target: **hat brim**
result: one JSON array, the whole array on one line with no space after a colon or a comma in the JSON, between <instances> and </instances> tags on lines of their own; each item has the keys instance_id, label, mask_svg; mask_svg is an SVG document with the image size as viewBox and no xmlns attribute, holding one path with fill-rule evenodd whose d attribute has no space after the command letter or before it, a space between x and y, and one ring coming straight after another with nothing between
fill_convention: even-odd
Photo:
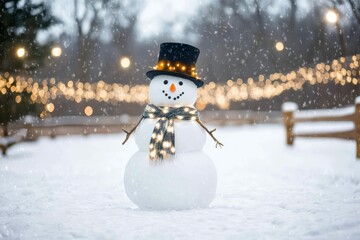
<instances>
[{"instance_id":1,"label":"hat brim","mask_svg":"<svg viewBox=\"0 0 360 240\"><path fill-rule=\"evenodd\" d=\"M194 77L192 77L188 75L176 72L169 71L163 70L151 70L146 73L146 76L152 80L155 76L162 75L167 75L179 77L184 78L193 82L197 87L198 88L203 86L204 84L204 82Z\"/></svg>"}]
</instances>

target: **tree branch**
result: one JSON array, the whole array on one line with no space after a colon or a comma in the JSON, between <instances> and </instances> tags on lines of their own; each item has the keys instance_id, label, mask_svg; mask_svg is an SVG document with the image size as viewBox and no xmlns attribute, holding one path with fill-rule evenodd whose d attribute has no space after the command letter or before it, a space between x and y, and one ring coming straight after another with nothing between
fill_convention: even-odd
<instances>
[{"instance_id":1,"label":"tree branch","mask_svg":"<svg viewBox=\"0 0 360 240\"><path fill-rule=\"evenodd\" d=\"M217 140L213 134L214 131L215 133L216 129L216 128L212 130L208 130L208 128L206 128L206 126L202 123L200 119L198 119L196 120L201 127L210 135L215 142L216 143L215 147L217 148L218 146L220 147L224 146L221 142Z\"/></svg>"},{"instance_id":2,"label":"tree branch","mask_svg":"<svg viewBox=\"0 0 360 240\"><path fill-rule=\"evenodd\" d=\"M129 131L128 131L123 128L121 129L126 133L126 137L122 144L123 145L126 143L131 135L139 125L142 120L144 117L142 116L137 124Z\"/></svg>"},{"instance_id":3,"label":"tree branch","mask_svg":"<svg viewBox=\"0 0 360 240\"><path fill-rule=\"evenodd\" d=\"M348 0L348 2L350 5L353 12L353 14L355 17L358 23L360 24L360 15L357 14L356 5L355 2L351 1L353 0ZM358 11L360 12L360 3L357 7L358 7Z\"/></svg>"}]
</instances>

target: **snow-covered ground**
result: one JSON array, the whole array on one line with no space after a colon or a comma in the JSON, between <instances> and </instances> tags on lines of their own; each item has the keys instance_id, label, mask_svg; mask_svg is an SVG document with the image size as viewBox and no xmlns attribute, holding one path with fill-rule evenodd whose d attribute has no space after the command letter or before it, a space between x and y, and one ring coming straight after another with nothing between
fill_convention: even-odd
<instances>
[{"instance_id":1,"label":"snow-covered ground","mask_svg":"<svg viewBox=\"0 0 360 240\"><path fill-rule=\"evenodd\" d=\"M218 172L218 192L215 200L210 208L181 211L146 211L137 209L125 195L123 184L124 169L127 161L137 149L133 139L125 146L120 145L125 135L103 135L59 137L53 140L45 137L34 143L22 143L10 149L8 158L0 158L0 239L360 239L360 162L355 159L355 141L324 139L296 139L293 147L286 146L284 128L279 125L259 125L257 126L226 127L218 128L217 135L226 146L221 149L215 149L213 143L209 138L204 150L214 159Z\"/></svg>"}]
</instances>

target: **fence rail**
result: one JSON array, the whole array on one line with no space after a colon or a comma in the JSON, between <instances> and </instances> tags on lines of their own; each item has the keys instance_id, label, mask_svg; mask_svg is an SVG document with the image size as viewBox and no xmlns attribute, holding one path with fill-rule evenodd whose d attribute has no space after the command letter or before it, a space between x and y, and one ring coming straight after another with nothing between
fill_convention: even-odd
<instances>
[{"instance_id":1,"label":"fence rail","mask_svg":"<svg viewBox=\"0 0 360 240\"><path fill-rule=\"evenodd\" d=\"M325 116L303 117L299 117L295 116L295 113L299 113L297 104L290 102L284 103L282 107L283 115L283 120L286 132L286 141L287 145L294 145L294 138L336 138L356 141L356 156L359 161L360 159L360 97L356 97L355 104L353 112L345 114L333 116ZM323 132L301 133L294 133L294 127L296 123L306 123L308 122L353 122L355 127L351 130L335 131Z\"/></svg>"},{"instance_id":2,"label":"fence rail","mask_svg":"<svg viewBox=\"0 0 360 240\"><path fill-rule=\"evenodd\" d=\"M33 141L43 136L48 136L52 138L63 135L83 135L98 134L121 133L123 128L129 128L138 121L139 117L132 117L125 115L121 116L112 116L108 117L100 116L87 117L81 116L75 116L53 118L41 120L36 120L32 119L9 124L8 128L9 136L3 137L4 133L3 128L0 127L0 148L3 149L3 155L5 155L7 148L21 141ZM239 111L232 110L234 111L206 111L201 113L201 119L208 124L221 125L235 125L265 123L281 122L281 112L269 112ZM17 141L10 141L13 136L25 129L26 134L21 139L17 139Z\"/></svg>"}]
</instances>

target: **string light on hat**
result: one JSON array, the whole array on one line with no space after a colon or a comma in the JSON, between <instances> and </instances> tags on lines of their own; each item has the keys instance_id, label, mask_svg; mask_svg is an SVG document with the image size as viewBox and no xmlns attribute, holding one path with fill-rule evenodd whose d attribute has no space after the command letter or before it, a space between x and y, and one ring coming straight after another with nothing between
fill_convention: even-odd
<instances>
[{"instance_id":1,"label":"string light on hat","mask_svg":"<svg viewBox=\"0 0 360 240\"><path fill-rule=\"evenodd\" d=\"M249 100L269 99L279 95L288 90L301 90L306 83L311 85L320 84L327 84L330 82L343 86L350 84L355 85L359 84L360 69L359 65L360 59L360 53L347 58L343 57L334 60L328 64L324 63L317 64L312 68L302 67L297 70L286 73L275 73L271 74L267 77L260 75L256 78L249 78L245 81L239 77L236 81L231 79L224 84L218 84L214 82L210 82L198 89L198 100L195 106L200 110L204 109L207 105L215 105L223 109L229 108L231 102L239 102ZM47 79L40 81L35 81L31 78L27 78L19 76L13 76L8 73L0 74L0 94L21 93L25 91L31 94L31 101L40 103L44 105L46 111L51 112L55 110L56 106L54 100L61 98L78 103L92 101L109 103L114 105L120 102L144 104L148 101L148 85L138 85L130 86L126 84L107 83L102 80L96 83L83 82L70 80L66 82L58 81L54 78ZM180 69L184 67L175 63L172 67ZM18 98L16 102L21 102L22 98ZM168 63L163 63L165 67Z\"/></svg>"},{"instance_id":2,"label":"string light on hat","mask_svg":"<svg viewBox=\"0 0 360 240\"><path fill-rule=\"evenodd\" d=\"M163 70L173 72L182 72L190 75L197 78L198 75L196 71L195 70L195 66L191 66L189 67L186 65L179 63L173 63L169 61L166 62L162 61L152 68L155 70Z\"/></svg>"}]
</instances>

